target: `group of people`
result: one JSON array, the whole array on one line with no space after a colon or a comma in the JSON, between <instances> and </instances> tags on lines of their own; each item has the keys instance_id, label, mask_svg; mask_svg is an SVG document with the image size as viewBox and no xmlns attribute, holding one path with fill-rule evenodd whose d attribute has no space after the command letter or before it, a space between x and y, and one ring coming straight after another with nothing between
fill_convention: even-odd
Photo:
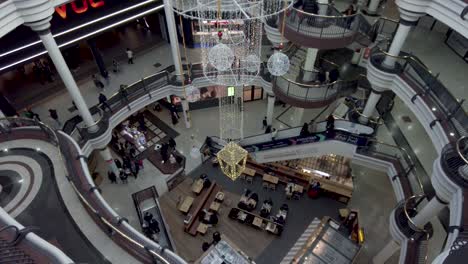
<instances>
[{"instance_id":1,"label":"group of people","mask_svg":"<svg viewBox=\"0 0 468 264\"><path fill-rule=\"evenodd\" d=\"M131 158L128 156L123 156L122 159L122 163L120 160L116 159L114 161L119 171L119 177L122 183L128 183L128 179L131 175L132 176L136 179L140 170L143 168L143 161L135 158ZM108 174L109 180L113 183L117 183L117 176L113 171L109 171Z\"/></svg>"},{"instance_id":2,"label":"group of people","mask_svg":"<svg viewBox=\"0 0 468 264\"><path fill-rule=\"evenodd\" d=\"M145 212L143 217L143 221L144 220L142 225L143 233L149 238L153 240L155 240L153 236L156 234L160 233L160 231L159 222L154 218L152 213L148 212Z\"/></svg>"},{"instance_id":3,"label":"group of people","mask_svg":"<svg viewBox=\"0 0 468 264\"><path fill-rule=\"evenodd\" d=\"M335 68L329 71L324 71L320 70L317 74L316 79L315 81L319 84L322 84L333 83L339 79L340 75L339 70Z\"/></svg>"}]
</instances>

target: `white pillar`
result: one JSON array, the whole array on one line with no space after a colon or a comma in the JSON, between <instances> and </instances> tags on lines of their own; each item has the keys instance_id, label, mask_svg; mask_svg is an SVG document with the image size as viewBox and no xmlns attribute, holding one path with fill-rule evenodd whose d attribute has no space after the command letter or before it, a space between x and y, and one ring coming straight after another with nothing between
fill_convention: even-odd
<instances>
[{"instance_id":1,"label":"white pillar","mask_svg":"<svg viewBox=\"0 0 468 264\"><path fill-rule=\"evenodd\" d=\"M274 112L275 96L268 94L267 95L267 111L266 115L267 119L267 125L272 125Z\"/></svg>"},{"instance_id":2,"label":"white pillar","mask_svg":"<svg viewBox=\"0 0 468 264\"><path fill-rule=\"evenodd\" d=\"M317 0L317 3L320 4L319 7L318 14L321 15L327 15L328 6L325 6L329 4L329 0Z\"/></svg>"},{"instance_id":3,"label":"white pillar","mask_svg":"<svg viewBox=\"0 0 468 264\"><path fill-rule=\"evenodd\" d=\"M191 122L189 112L189 108L188 101L186 99L182 99L181 101L183 112L183 116L186 128L190 128L191 126Z\"/></svg>"},{"instance_id":4,"label":"white pillar","mask_svg":"<svg viewBox=\"0 0 468 264\"><path fill-rule=\"evenodd\" d=\"M164 7L166 19L168 33L169 35L169 39L171 47L171 51L174 67L175 65L175 73L179 81L180 79L181 81L181 73L179 65L180 65L181 61L179 50L178 39L177 34L177 30L175 22L174 13L171 5L171 1L169 0L164 0Z\"/></svg>"},{"instance_id":5,"label":"white pillar","mask_svg":"<svg viewBox=\"0 0 468 264\"><path fill-rule=\"evenodd\" d=\"M416 216L412 218L413 223L418 227L418 228L423 229L425 225L439 213L446 205L440 202L437 197L433 197L417 214Z\"/></svg>"},{"instance_id":6,"label":"white pillar","mask_svg":"<svg viewBox=\"0 0 468 264\"><path fill-rule=\"evenodd\" d=\"M377 10L379 6L380 0L370 0L367 10L368 13L371 14L376 14L377 12Z\"/></svg>"},{"instance_id":7,"label":"white pillar","mask_svg":"<svg viewBox=\"0 0 468 264\"><path fill-rule=\"evenodd\" d=\"M318 49L312 48L308 48L307 51L305 61L303 67L304 70L303 75L303 81L308 82L308 81L312 81L314 76L313 72L315 63L317 57Z\"/></svg>"},{"instance_id":8,"label":"white pillar","mask_svg":"<svg viewBox=\"0 0 468 264\"><path fill-rule=\"evenodd\" d=\"M304 108L300 108L296 107L293 116L291 116L291 121L295 122L294 121L295 118L297 120L297 124L295 125L299 126L303 124L302 119L303 121L304 112Z\"/></svg>"},{"instance_id":9,"label":"white pillar","mask_svg":"<svg viewBox=\"0 0 468 264\"><path fill-rule=\"evenodd\" d=\"M70 71L49 29L37 32L52 61L66 88L72 99L75 103L78 109L80 115L83 119L89 131L94 132L98 129L92 116Z\"/></svg>"},{"instance_id":10,"label":"white pillar","mask_svg":"<svg viewBox=\"0 0 468 264\"><path fill-rule=\"evenodd\" d=\"M100 154L101 156L105 161L108 165L110 171L114 172L117 177L119 177L119 170L116 165L113 157L109 148L110 147L106 147L106 148L100 150Z\"/></svg>"},{"instance_id":11,"label":"white pillar","mask_svg":"<svg viewBox=\"0 0 468 264\"><path fill-rule=\"evenodd\" d=\"M391 240L372 260L373 263L376 264L382 264L384 263L398 251L400 247L394 240Z\"/></svg>"},{"instance_id":12,"label":"white pillar","mask_svg":"<svg viewBox=\"0 0 468 264\"><path fill-rule=\"evenodd\" d=\"M411 29L411 25L407 25L403 23L400 23L397 30L388 52L390 55L397 56L399 55L403 45ZM384 65L390 68L393 68L395 64L396 60L394 57L386 56L385 60L383 62Z\"/></svg>"},{"instance_id":13,"label":"white pillar","mask_svg":"<svg viewBox=\"0 0 468 264\"><path fill-rule=\"evenodd\" d=\"M364 109L362 114L363 116L359 119L363 122L367 122L367 118L372 117L373 113L374 114L376 106L381 97L381 94L378 94L372 91L367 101Z\"/></svg>"}]
</instances>

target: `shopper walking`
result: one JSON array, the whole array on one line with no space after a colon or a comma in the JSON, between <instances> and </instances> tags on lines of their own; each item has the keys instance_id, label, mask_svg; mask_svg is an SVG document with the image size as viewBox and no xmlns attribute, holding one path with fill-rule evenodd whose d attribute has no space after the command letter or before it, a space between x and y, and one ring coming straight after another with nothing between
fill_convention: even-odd
<instances>
[{"instance_id":1,"label":"shopper walking","mask_svg":"<svg viewBox=\"0 0 468 264\"><path fill-rule=\"evenodd\" d=\"M118 61L114 59L113 58L112 64L113 72L116 73L120 72L120 65Z\"/></svg>"},{"instance_id":2,"label":"shopper walking","mask_svg":"<svg viewBox=\"0 0 468 264\"><path fill-rule=\"evenodd\" d=\"M49 109L49 114L52 120L56 123L57 129L61 129L62 124L61 123L58 116L56 109Z\"/></svg>"},{"instance_id":3,"label":"shopper walking","mask_svg":"<svg viewBox=\"0 0 468 264\"><path fill-rule=\"evenodd\" d=\"M262 122L262 129L266 129L267 125L268 125L267 122L267 117L265 116Z\"/></svg>"},{"instance_id":4,"label":"shopper walking","mask_svg":"<svg viewBox=\"0 0 468 264\"><path fill-rule=\"evenodd\" d=\"M304 123L302 128L300 132L300 136L303 137L305 137L309 135L309 131L308 127L309 128L307 123Z\"/></svg>"},{"instance_id":5,"label":"shopper walking","mask_svg":"<svg viewBox=\"0 0 468 264\"><path fill-rule=\"evenodd\" d=\"M94 83L97 88L101 88L102 89L104 88L104 84L102 82L96 75L92 75L92 78Z\"/></svg>"},{"instance_id":6,"label":"shopper walking","mask_svg":"<svg viewBox=\"0 0 468 264\"><path fill-rule=\"evenodd\" d=\"M129 102L128 97L128 93L126 89L127 87L127 85L122 84L121 86L120 84L119 91L120 96L121 94L121 99L127 103L128 104Z\"/></svg>"},{"instance_id":7,"label":"shopper walking","mask_svg":"<svg viewBox=\"0 0 468 264\"><path fill-rule=\"evenodd\" d=\"M327 119L326 129L326 133L328 138L333 138L334 136L334 132L335 126L334 124L335 120L333 116L334 115L329 115Z\"/></svg>"},{"instance_id":8,"label":"shopper walking","mask_svg":"<svg viewBox=\"0 0 468 264\"><path fill-rule=\"evenodd\" d=\"M128 48L127 47L126 51L128 59L128 64L134 64L133 57L134 59L133 55L133 51Z\"/></svg>"},{"instance_id":9,"label":"shopper walking","mask_svg":"<svg viewBox=\"0 0 468 264\"><path fill-rule=\"evenodd\" d=\"M107 102L107 97L102 93L100 93L98 98L99 102L100 106L101 104L101 108L104 112L106 109L107 108L112 114L112 110L111 108Z\"/></svg>"}]
</instances>

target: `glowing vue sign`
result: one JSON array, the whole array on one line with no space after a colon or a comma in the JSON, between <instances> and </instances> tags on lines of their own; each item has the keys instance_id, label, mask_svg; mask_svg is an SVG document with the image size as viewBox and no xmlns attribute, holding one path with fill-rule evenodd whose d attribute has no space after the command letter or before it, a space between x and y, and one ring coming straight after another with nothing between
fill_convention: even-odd
<instances>
[{"instance_id":1,"label":"glowing vue sign","mask_svg":"<svg viewBox=\"0 0 468 264\"><path fill-rule=\"evenodd\" d=\"M78 14L85 13L88 9L90 5L93 8L98 8L104 6L104 0L78 0L71 2L72 3L56 7L55 9L58 15L64 19L68 18L67 17L67 6L69 6L70 5L74 13Z\"/></svg>"}]
</instances>

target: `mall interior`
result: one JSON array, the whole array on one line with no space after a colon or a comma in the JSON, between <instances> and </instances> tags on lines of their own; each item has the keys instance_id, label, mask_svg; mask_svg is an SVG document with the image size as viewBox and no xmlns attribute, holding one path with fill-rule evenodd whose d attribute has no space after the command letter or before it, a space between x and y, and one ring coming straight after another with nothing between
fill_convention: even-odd
<instances>
[{"instance_id":1,"label":"mall interior","mask_svg":"<svg viewBox=\"0 0 468 264\"><path fill-rule=\"evenodd\" d=\"M0 263L88 263L241 264L246 263L381 264L462 264L468 259L468 179L468 13L468 0L50 0L0 0Z\"/></svg>"}]
</instances>

